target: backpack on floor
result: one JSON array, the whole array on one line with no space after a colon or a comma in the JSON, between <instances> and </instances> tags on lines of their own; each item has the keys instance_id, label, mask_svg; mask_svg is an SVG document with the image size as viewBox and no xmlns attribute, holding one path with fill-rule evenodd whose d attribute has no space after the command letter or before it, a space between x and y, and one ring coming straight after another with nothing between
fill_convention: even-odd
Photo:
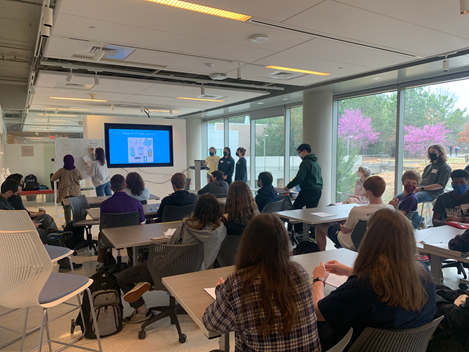
<instances>
[{"instance_id":1,"label":"backpack on floor","mask_svg":"<svg viewBox=\"0 0 469 352\"><path fill-rule=\"evenodd\" d=\"M293 255L297 255L304 254L319 252L319 248L317 244L313 242L305 241L301 241L293 250Z\"/></svg>"},{"instance_id":2,"label":"backpack on floor","mask_svg":"<svg viewBox=\"0 0 469 352\"><path fill-rule=\"evenodd\" d=\"M117 283L116 277L112 274L104 272L95 274L90 278L94 281L89 288L91 292L100 336L101 338L115 334L122 330L122 321L123 307L121 301L121 296L120 289ZM96 337L88 296L85 292L83 299L82 308L83 311L84 323L79 313L75 323L72 319L72 331L78 324L85 332L85 337L92 339Z\"/></svg>"},{"instance_id":3,"label":"backpack on floor","mask_svg":"<svg viewBox=\"0 0 469 352\"><path fill-rule=\"evenodd\" d=\"M36 176L32 174L30 174L24 178L24 190L29 191L34 190L38 190L39 188L39 184Z\"/></svg>"}]
</instances>

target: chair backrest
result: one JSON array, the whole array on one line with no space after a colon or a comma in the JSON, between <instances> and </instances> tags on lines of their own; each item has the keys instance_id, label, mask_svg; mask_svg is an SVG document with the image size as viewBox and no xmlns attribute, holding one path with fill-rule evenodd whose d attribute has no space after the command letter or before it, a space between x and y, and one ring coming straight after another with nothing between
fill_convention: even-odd
<instances>
[{"instance_id":1,"label":"chair backrest","mask_svg":"<svg viewBox=\"0 0 469 352\"><path fill-rule=\"evenodd\" d=\"M165 206L163 210L163 213L161 218L161 222L167 222L178 221L182 220L185 216L190 216L194 210L195 204L191 204L193 205L181 206Z\"/></svg>"},{"instance_id":2,"label":"chair backrest","mask_svg":"<svg viewBox=\"0 0 469 352\"><path fill-rule=\"evenodd\" d=\"M270 202L265 205L261 213L264 214L271 214L274 212L278 212L284 210L284 200L280 200L276 202Z\"/></svg>"},{"instance_id":3,"label":"chair backrest","mask_svg":"<svg viewBox=\"0 0 469 352\"><path fill-rule=\"evenodd\" d=\"M283 200L284 202L284 209L282 210L294 210L294 209L293 205L289 196L285 195L279 195L280 200Z\"/></svg>"},{"instance_id":4,"label":"chair backrest","mask_svg":"<svg viewBox=\"0 0 469 352\"><path fill-rule=\"evenodd\" d=\"M365 220L359 220L355 227L354 228L351 234L351 238L354 245L357 251L358 251L361 242L366 232L367 228L367 221Z\"/></svg>"},{"instance_id":5,"label":"chair backrest","mask_svg":"<svg viewBox=\"0 0 469 352\"><path fill-rule=\"evenodd\" d=\"M100 230L108 228L120 227L140 225L140 215L139 210L135 212L123 213L102 213L100 216Z\"/></svg>"},{"instance_id":6,"label":"chair backrest","mask_svg":"<svg viewBox=\"0 0 469 352\"><path fill-rule=\"evenodd\" d=\"M69 199L72 210L73 220L74 224L75 223L79 221L85 220L87 215L87 209L90 209L90 206L87 200L86 196L82 195L81 196L75 197L70 197Z\"/></svg>"},{"instance_id":7,"label":"chair backrest","mask_svg":"<svg viewBox=\"0 0 469 352\"><path fill-rule=\"evenodd\" d=\"M220 266L221 267L230 266L235 264L237 252L242 238L242 236L227 235L222 243L219 251L217 256L217 260Z\"/></svg>"},{"instance_id":8,"label":"chair backrest","mask_svg":"<svg viewBox=\"0 0 469 352\"><path fill-rule=\"evenodd\" d=\"M21 308L39 305L39 295L48 279L52 271L52 262L36 230L20 230L21 224L17 230L13 229L5 231L0 231L0 301L2 306L10 308ZM8 211L11 215L21 220L21 223L31 222L28 214L24 211L13 211Z\"/></svg>"},{"instance_id":9,"label":"chair backrest","mask_svg":"<svg viewBox=\"0 0 469 352\"><path fill-rule=\"evenodd\" d=\"M19 210L15 211L11 210L0 210L0 231L37 231L28 213L24 210Z\"/></svg>"},{"instance_id":10,"label":"chair backrest","mask_svg":"<svg viewBox=\"0 0 469 352\"><path fill-rule=\"evenodd\" d=\"M326 352L340 352L344 351L344 350L350 341L352 337L353 333L353 328L350 328L350 329L343 339L333 347Z\"/></svg>"},{"instance_id":11,"label":"chair backrest","mask_svg":"<svg viewBox=\"0 0 469 352\"><path fill-rule=\"evenodd\" d=\"M365 329L350 348L348 352L375 352L373 351L388 352L404 351L409 352L425 352L429 341L444 316L442 316L429 323L418 328L398 330L389 330L370 328Z\"/></svg>"},{"instance_id":12,"label":"chair backrest","mask_svg":"<svg viewBox=\"0 0 469 352\"><path fill-rule=\"evenodd\" d=\"M185 185L184 190L186 190L186 191L190 189L191 179L192 178L186 178L186 182Z\"/></svg>"},{"instance_id":13,"label":"chair backrest","mask_svg":"<svg viewBox=\"0 0 469 352\"><path fill-rule=\"evenodd\" d=\"M204 253L203 243L183 244L178 245L160 244L155 244L151 243L147 265L153 281L155 289L167 291L167 289L162 283L162 277L177 275L199 271L203 261Z\"/></svg>"}]
</instances>

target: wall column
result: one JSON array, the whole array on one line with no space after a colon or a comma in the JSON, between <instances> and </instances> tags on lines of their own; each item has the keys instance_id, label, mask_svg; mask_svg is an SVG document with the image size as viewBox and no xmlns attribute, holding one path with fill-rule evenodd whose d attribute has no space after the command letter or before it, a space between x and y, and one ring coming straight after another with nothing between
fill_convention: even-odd
<instances>
[{"instance_id":1,"label":"wall column","mask_svg":"<svg viewBox=\"0 0 469 352\"><path fill-rule=\"evenodd\" d=\"M305 91L303 99L303 142L311 145L312 151L318 158L318 162L321 167L324 186L322 195L319 206L326 206L332 202L332 177L333 135L333 93L330 91Z\"/></svg>"},{"instance_id":2,"label":"wall column","mask_svg":"<svg viewBox=\"0 0 469 352\"><path fill-rule=\"evenodd\" d=\"M205 157L202 157L202 120L195 118L187 118L186 121L187 159L188 164L187 167L194 166L194 160L198 160L205 159ZM191 189L195 189L195 174L194 170L187 170L187 177L192 179L191 183L192 183ZM200 176L201 178L201 185L203 186L206 182L206 177L204 172L202 171Z\"/></svg>"}]
</instances>

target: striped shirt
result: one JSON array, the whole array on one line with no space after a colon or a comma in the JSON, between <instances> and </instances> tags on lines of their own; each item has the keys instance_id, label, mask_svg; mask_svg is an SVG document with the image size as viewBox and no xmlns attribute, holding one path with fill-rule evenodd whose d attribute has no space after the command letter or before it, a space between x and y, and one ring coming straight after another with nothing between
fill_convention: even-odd
<instances>
[{"instance_id":1,"label":"striped shirt","mask_svg":"<svg viewBox=\"0 0 469 352\"><path fill-rule=\"evenodd\" d=\"M317 329L317 322L311 288L308 275L303 268L299 267L302 277L298 277L292 270L291 276L294 284L291 290L296 292L299 298L295 301L299 316L299 320L286 335L280 333L281 312L275 307L276 324L270 335L262 336L257 333L257 325L255 321L260 306L254 304L254 308L243 312L241 302L242 280L241 275L235 272L228 277L224 283L216 287L216 300L207 308L203 317L203 322L208 331L224 333L235 331L236 351L270 351L274 352L295 351L308 351L317 352L321 351ZM260 291L260 278L258 278L250 289L254 299L259 299ZM260 318L264 318L265 314L261 313ZM292 291L292 300L294 296Z\"/></svg>"}]
</instances>

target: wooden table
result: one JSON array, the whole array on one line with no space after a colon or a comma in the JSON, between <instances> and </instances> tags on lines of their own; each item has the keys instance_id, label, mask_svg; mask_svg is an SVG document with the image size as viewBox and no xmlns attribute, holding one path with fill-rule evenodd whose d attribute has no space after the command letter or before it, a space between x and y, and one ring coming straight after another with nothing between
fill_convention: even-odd
<instances>
[{"instance_id":1,"label":"wooden table","mask_svg":"<svg viewBox=\"0 0 469 352\"><path fill-rule=\"evenodd\" d=\"M145 217L152 217L156 216L158 208L159 207L155 204L145 204L147 205L142 205L143 210L145 214ZM99 220L100 218L100 208L89 208L91 209L87 209L87 212L93 220Z\"/></svg>"},{"instance_id":2,"label":"wooden table","mask_svg":"<svg viewBox=\"0 0 469 352\"><path fill-rule=\"evenodd\" d=\"M204 291L204 288L215 287L219 277L225 278L234 271L234 266L221 268L162 278L162 282L179 303L209 339L220 337L220 350L229 351L229 333L225 334L215 333L207 331L202 321L202 317L207 307L213 302L213 298ZM342 263L349 266L353 266L357 253L346 249L335 249L335 250L295 256L292 258L306 269L310 276L314 268L322 262L326 262L330 260L338 260ZM326 284L326 289L325 294L330 293L334 288Z\"/></svg>"},{"instance_id":3,"label":"wooden table","mask_svg":"<svg viewBox=\"0 0 469 352\"><path fill-rule=\"evenodd\" d=\"M133 247L133 261L134 265L138 265L137 254L137 247L142 246L149 245L153 237L163 238L165 232L169 229L177 228L181 222L177 221L178 222L159 223L122 227L110 228L101 230L103 234L115 248L122 248Z\"/></svg>"},{"instance_id":4,"label":"wooden table","mask_svg":"<svg viewBox=\"0 0 469 352\"><path fill-rule=\"evenodd\" d=\"M361 206L357 204L343 204L341 205L312 208L293 210L279 212L273 213L280 217L304 223L303 230L303 241L309 241L309 226L326 223L332 223L340 221L343 221L347 219L351 209L356 206ZM332 214L334 216L325 217L321 217L313 214L320 212Z\"/></svg>"},{"instance_id":5,"label":"wooden table","mask_svg":"<svg viewBox=\"0 0 469 352\"><path fill-rule=\"evenodd\" d=\"M105 200L111 197L112 196L102 196L100 197L87 197L87 200L89 204L92 208L95 207L100 207L101 203ZM63 199L62 204L64 207L70 207L70 202L68 198L64 198L66 199ZM150 194L150 196L149 200L158 200L161 198L157 196Z\"/></svg>"}]
</instances>

